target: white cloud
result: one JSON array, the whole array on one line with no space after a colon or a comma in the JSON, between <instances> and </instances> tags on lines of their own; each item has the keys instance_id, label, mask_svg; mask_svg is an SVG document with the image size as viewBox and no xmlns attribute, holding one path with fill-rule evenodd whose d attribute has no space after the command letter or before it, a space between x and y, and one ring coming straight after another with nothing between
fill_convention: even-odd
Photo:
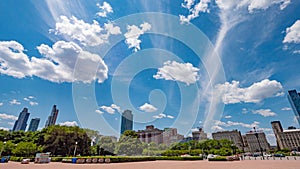
<instances>
[{"instance_id":1,"label":"white cloud","mask_svg":"<svg viewBox=\"0 0 300 169\"><path fill-rule=\"evenodd\" d=\"M81 47L76 44L72 42L58 41L52 47L52 48L47 45L43 44L37 47L38 51L45 57L41 59L33 57L32 60L33 68L35 71L35 75L41 78L54 82L75 82L80 81L86 83L90 83L97 79L98 83L102 83L107 77L108 70L107 66L99 55L91 53L84 51ZM77 69L74 74L75 64ZM97 69L95 73L95 68Z\"/></svg>"},{"instance_id":2,"label":"white cloud","mask_svg":"<svg viewBox=\"0 0 300 169\"><path fill-rule=\"evenodd\" d=\"M23 98L24 101L30 101L29 98L25 98L27 97Z\"/></svg>"},{"instance_id":3,"label":"white cloud","mask_svg":"<svg viewBox=\"0 0 300 169\"><path fill-rule=\"evenodd\" d=\"M179 15L181 23L188 22L189 22L193 19L198 17L200 12L205 13L209 13L209 11L208 4L211 3L211 0L201 0L197 3L195 5L195 0L184 0L184 3L182 3L182 7L183 7L189 10L189 16Z\"/></svg>"},{"instance_id":4,"label":"white cloud","mask_svg":"<svg viewBox=\"0 0 300 169\"><path fill-rule=\"evenodd\" d=\"M164 61L164 66L161 68L159 68L157 74L153 76L156 79L162 79L176 81L182 82L187 84L188 85L196 83L196 82L199 78L199 77L198 73L199 69L195 67L190 63L179 63L175 61L166 61L165 63Z\"/></svg>"},{"instance_id":5,"label":"white cloud","mask_svg":"<svg viewBox=\"0 0 300 169\"><path fill-rule=\"evenodd\" d=\"M281 91L283 87L282 87L281 83L274 80L270 81L269 79L265 79L260 82L255 83L250 86L246 88L241 88L238 81L232 81L231 83L227 82L223 84L219 84L215 86L216 89L221 96L222 99L225 104L231 104L244 102L249 103L257 103L267 98L276 96L277 93Z\"/></svg>"},{"instance_id":6,"label":"white cloud","mask_svg":"<svg viewBox=\"0 0 300 169\"><path fill-rule=\"evenodd\" d=\"M2 130L9 131L10 129L9 128L1 127L0 128Z\"/></svg>"},{"instance_id":7,"label":"white cloud","mask_svg":"<svg viewBox=\"0 0 300 169\"><path fill-rule=\"evenodd\" d=\"M32 96L28 96L29 99L34 99L36 97Z\"/></svg>"},{"instance_id":8,"label":"white cloud","mask_svg":"<svg viewBox=\"0 0 300 169\"><path fill-rule=\"evenodd\" d=\"M37 106L38 104L38 102L30 101L29 100L29 104L32 106Z\"/></svg>"},{"instance_id":9,"label":"white cloud","mask_svg":"<svg viewBox=\"0 0 300 169\"><path fill-rule=\"evenodd\" d=\"M228 119L233 117L229 115L224 117L224 118Z\"/></svg>"},{"instance_id":10,"label":"white cloud","mask_svg":"<svg viewBox=\"0 0 300 169\"><path fill-rule=\"evenodd\" d=\"M253 112L252 110L253 114L259 114L265 117L274 116L276 116L276 113L273 112L269 109L261 109L257 110L253 110Z\"/></svg>"},{"instance_id":11,"label":"white cloud","mask_svg":"<svg viewBox=\"0 0 300 169\"><path fill-rule=\"evenodd\" d=\"M152 117L156 119L168 118L172 119L175 117L173 116L162 113L158 114L160 115L156 115Z\"/></svg>"},{"instance_id":12,"label":"white cloud","mask_svg":"<svg viewBox=\"0 0 300 169\"><path fill-rule=\"evenodd\" d=\"M81 49L81 47L76 44L72 42L59 41L53 44L52 48L47 45L43 44L37 47L38 51L40 52L43 57L41 58L31 57L31 61L26 54L23 53L25 50L22 45L17 42L13 41L7 42L0 42L0 73L18 78L31 77L33 75L52 82L75 82L80 81L86 83L90 83L95 80L98 80L98 83L102 83L107 77L108 69L106 65L100 56L95 54L90 53ZM74 75L75 63L81 63L76 65L77 70ZM95 68L98 70L95 73Z\"/></svg>"},{"instance_id":13,"label":"white cloud","mask_svg":"<svg viewBox=\"0 0 300 169\"><path fill-rule=\"evenodd\" d=\"M273 5L280 5L280 9L282 10L286 8L291 2L290 0L230 0L232 1L224 0L216 0L216 3L220 9L225 10L235 10L243 8L247 8L247 9L249 13L253 13L256 10L265 10L272 6Z\"/></svg>"},{"instance_id":14,"label":"white cloud","mask_svg":"<svg viewBox=\"0 0 300 169\"><path fill-rule=\"evenodd\" d=\"M133 49L136 53L139 49L140 51L140 46L141 40L138 38L142 35L147 31L149 31L151 29L151 25L149 23L145 22L144 23L139 26L139 27L135 25L128 25L127 27L127 31L124 35L126 39L125 42L128 46L128 48L133 48Z\"/></svg>"},{"instance_id":15,"label":"white cloud","mask_svg":"<svg viewBox=\"0 0 300 169\"><path fill-rule=\"evenodd\" d=\"M285 107L280 110L286 111L293 110L289 107Z\"/></svg>"},{"instance_id":16,"label":"white cloud","mask_svg":"<svg viewBox=\"0 0 300 169\"><path fill-rule=\"evenodd\" d=\"M98 16L103 17L107 17L108 12L109 13L113 13L113 10L110 4L106 2L103 2L103 3L101 6L98 2L97 5L101 11L97 13Z\"/></svg>"},{"instance_id":17,"label":"white cloud","mask_svg":"<svg viewBox=\"0 0 300 169\"><path fill-rule=\"evenodd\" d=\"M24 54L25 49L22 45L15 41L0 41L0 73L15 77L16 78L23 78L27 76L32 76L31 68L31 64L29 59L25 53Z\"/></svg>"},{"instance_id":18,"label":"white cloud","mask_svg":"<svg viewBox=\"0 0 300 169\"><path fill-rule=\"evenodd\" d=\"M103 111L97 109L97 110L94 111L99 114L103 114L105 112L101 112Z\"/></svg>"},{"instance_id":19,"label":"white cloud","mask_svg":"<svg viewBox=\"0 0 300 169\"><path fill-rule=\"evenodd\" d=\"M157 108L154 106L150 104L146 103L138 108L142 111L149 112L153 112L157 111Z\"/></svg>"},{"instance_id":20,"label":"white cloud","mask_svg":"<svg viewBox=\"0 0 300 169\"><path fill-rule=\"evenodd\" d=\"M11 100L9 103L12 105L20 105L22 103L20 102L15 99Z\"/></svg>"},{"instance_id":21,"label":"white cloud","mask_svg":"<svg viewBox=\"0 0 300 169\"><path fill-rule=\"evenodd\" d=\"M120 107L114 104L111 104L111 106L104 106L104 105L100 107L100 108L110 114L115 114L116 109L119 113L120 112L122 111Z\"/></svg>"},{"instance_id":22,"label":"white cloud","mask_svg":"<svg viewBox=\"0 0 300 169\"><path fill-rule=\"evenodd\" d=\"M290 27L286 28L286 35L283 41L283 43L300 43L300 20L298 20Z\"/></svg>"},{"instance_id":23,"label":"white cloud","mask_svg":"<svg viewBox=\"0 0 300 169\"><path fill-rule=\"evenodd\" d=\"M292 52L294 53L292 54L300 54L300 50L296 50Z\"/></svg>"},{"instance_id":24,"label":"white cloud","mask_svg":"<svg viewBox=\"0 0 300 169\"><path fill-rule=\"evenodd\" d=\"M65 121L67 122L59 123L60 126L78 126L77 122L75 121Z\"/></svg>"},{"instance_id":25,"label":"white cloud","mask_svg":"<svg viewBox=\"0 0 300 169\"><path fill-rule=\"evenodd\" d=\"M212 129L214 131L224 131L226 129L221 128L223 127L217 126L212 126L211 130Z\"/></svg>"},{"instance_id":26,"label":"white cloud","mask_svg":"<svg viewBox=\"0 0 300 169\"><path fill-rule=\"evenodd\" d=\"M252 122L254 123L249 124L241 122L237 122L229 121L226 122L218 121L219 120L215 121L215 124L213 128L218 129L219 127L219 129L223 128L220 126L226 127L237 126L241 126L247 128L249 128L258 127L258 126L260 123L256 121Z\"/></svg>"},{"instance_id":27,"label":"white cloud","mask_svg":"<svg viewBox=\"0 0 300 169\"><path fill-rule=\"evenodd\" d=\"M94 20L92 24L87 23L82 20L80 20L73 16L69 18L65 16L61 16L59 21L56 23L55 32L56 35L62 35L73 40L78 40L81 44L89 46L97 46L108 42L108 39L110 35L122 34L121 33L120 29L118 26L114 26L113 23L108 23L104 24L104 28L101 27L98 22Z\"/></svg>"},{"instance_id":28,"label":"white cloud","mask_svg":"<svg viewBox=\"0 0 300 169\"><path fill-rule=\"evenodd\" d=\"M242 114L247 114L248 112L249 111L245 108L242 109Z\"/></svg>"},{"instance_id":29,"label":"white cloud","mask_svg":"<svg viewBox=\"0 0 300 169\"><path fill-rule=\"evenodd\" d=\"M4 113L0 113L0 119L14 120L17 120L19 118L13 115L9 115Z\"/></svg>"},{"instance_id":30,"label":"white cloud","mask_svg":"<svg viewBox=\"0 0 300 169\"><path fill-rule=\"evenodd\" d=\"M3 106L3 102L0 102L0 106Z\"/></svg>"}]
</instances>

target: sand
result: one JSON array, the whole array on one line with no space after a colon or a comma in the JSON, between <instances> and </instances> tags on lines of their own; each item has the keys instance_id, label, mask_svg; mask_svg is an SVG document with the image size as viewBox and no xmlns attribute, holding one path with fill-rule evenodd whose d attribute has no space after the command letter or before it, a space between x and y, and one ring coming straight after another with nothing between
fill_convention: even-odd
<instances>
[{"instance_id":1,"label":"sand","mask_svg":"<svg viewBox=\"0 0 300 169\"><path fill-rule=\"evenodd\" d=\"M36 164L32 163L28 164L21 164L17 162L0 163L0 169L300 169L300 160L264 160L266 161L258 160L243 160L245 161L223 162L196 161L155 161L145 162L123 163L99 164L76 164L58 163L52 162L48 164Z\"/></svg>"}]
</instances>

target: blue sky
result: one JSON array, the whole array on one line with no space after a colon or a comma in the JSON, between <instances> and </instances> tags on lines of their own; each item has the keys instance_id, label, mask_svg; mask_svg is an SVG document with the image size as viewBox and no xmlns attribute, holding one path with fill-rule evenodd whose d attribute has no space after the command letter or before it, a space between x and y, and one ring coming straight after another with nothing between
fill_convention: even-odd
<instances>
[{"instance_id":1,"label":"blue sky","mask_svg":"<svg viewBox=\"0 0 300 169\"><path fill-rule=\"evenodd\" d=\"M104 135L118 135L120 128L120 112L129 109L134 112L134 130L144 129L146 125L153 124L159 128L176 127L181 134L188 135L195 127L203 127L206 132L237 129L244 133L255 127L266 132L269 142L274 145L275 141L270 122L274 120L280 120L284 128L291 126L299 127L286 96L288 90L295 89L300 90L300 19L299 12L300 2L295 0L235 0L231 1L219 0L178 0L160 1L132 0L128 1L70 0L20 1L0 1L0 77L1 83L0 94L0 128L11 129L20 111L25 107L29 107L30 118L41 117L40 129L44 126L53 104L57 105L59 112L57 123L68 125L76 125L97 130Z\"/></svg>"}]
</instances>

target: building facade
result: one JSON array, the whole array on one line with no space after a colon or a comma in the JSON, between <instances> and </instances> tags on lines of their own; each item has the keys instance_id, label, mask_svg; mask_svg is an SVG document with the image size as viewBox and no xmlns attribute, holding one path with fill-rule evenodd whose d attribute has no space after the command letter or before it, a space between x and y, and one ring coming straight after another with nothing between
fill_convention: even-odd
<instances>
[{"instance_id":1,"label":"building facade","mask_svg":"<svg viewBox=\"0 0 300 169\"><path fill-rule=\"evenodd\" d=\"M46 127L50 126L55 125L57 118L59 110L57 109L56 105L53 105L53 106L50 116L48 116L48 118L46 122L45 127Z\"/></svg>"},{"instance_id":2,"label":"building facade","mask_svg":"<svg viewBox=\"0 0 300 169\"><path fill-rule=\"evenodd\" d=\"M121 135L127 130L133 130L133 115L131 111L130 110L126 110L122 113L121 124Z\"/></svg>"},{"instance_id":3,"label":"building facade","mask_svg":"<svg viewBox=\"0 0 300 169\"><path fill-rule=\"evenodd\" d=\"M165 128L163 132L163 144L164 144L168 146L172 144L173 143L179 142L184 139L184 136L177 133L177 129L175 128Z\"/></svg>"},{"instance_id":4,"label":"building facade","mask_svg":"<svg viewBox=\"0 0 300 169\"><path fill-rule=\"evenodd\" d=\"M198 128L198 130L194 131L192 131L192 139L198 141L203 140L207 140L207 135L202 128Z\"/></svg>"},{"instance_id":5,"label":"building facade","mask_svg":"<svg viewBox=\"0 0 300 169\"><path fill-rule=\"evenodd\" d=\"M34 118L32 119L31 120L29 126L28 131L37 131L40 121L40 118Z\"/></svg>"},{"instance_id":6,"label":"building facade","mask_svg":"<svg viewBox=\"0 0 300 169\"><path fill-rule=\"evenodd\" d=\"M214 133L212 133L212 136L214 140L219 140L226 139L231 141L239 148L237 149L244 150L244 145L243 138L240 132L241 131L235 130L231 130L233 131L221 131Z\"/></svg>"},{"instance_id":7,"label":"building facade","mask_svg":"<svg viewBox=\"0 0 300 169\"><path fill-rule=\"evenodd\" d=\"M289 91L288 92L288 99L294 112L297 119L299 126L300 124L300 93L296 93L298 92L295 90L291 90Z\"/></svg>"},{"instance_id":8,"label":"building facade","mask_svg":"<svg viewBox=\"0 0 300 169\"><path fill-rule=\"evenodd\" d=\"M30 113L28 112L28 108L24 108L20 113L17 120L16 121L13 127L13 130L11 131L17 131L21 130L25 131L26 127L27 127L27 123Z\"/></svg>"},{"instance_id":9,"label":"building facade","mask_svg":"<svg viewBox=\"0 0 300 169\"><path fill-rule=\"evenodd\" d=\"M153 124L148 126L147 125L145 130L139 130L137 131L139 140L142 142L146 143L150 143L153 142L157 144L157 145L163 143L163 130L157 129L159 128L154 128Z\"/></svg>"},{"instance_id":10,"label":"building facade","mask_svg":"<svg viewBox=\"0 0 300 169\"><path fill-rule=\"evenodd\" d=\"M246 132L245 138L248 145L247 149L248 151L253 153L257 152L261 152L261 150L265 152L268 152L270 149L270 145L267 140L265 133L261 131L251 131L247 133Z\"/></svg>"},{"instance_id":11,"label":"building facade","mask_svg":"<svg viewBox=\"0 0 300 169\"><path fill-rule=\"evenodd\" d=\"M272 127L276 140L278 149L282 149L286 148L291 150L300 151L300 129L296 129L290 126L288 130L283 130L280 121L273 121L274 122L271 122Z\"/></svg>"}]
</instances>

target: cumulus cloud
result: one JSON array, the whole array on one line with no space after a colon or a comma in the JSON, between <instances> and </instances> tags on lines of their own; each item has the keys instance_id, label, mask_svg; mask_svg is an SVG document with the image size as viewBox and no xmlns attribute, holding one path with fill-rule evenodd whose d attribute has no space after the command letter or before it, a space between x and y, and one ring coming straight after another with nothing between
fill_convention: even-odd
<instances>
[{"instance_id":1,"label":"cumulus cloud","mask_svg":"<svg viewBox=\"0 0 300 169\"><path fill-rule=\"evenodd\" d=\"M149 112L153 112L157 111L157 108L154 106L150 104L146 103L138 108L142 111Z\"/></svg>"},{"instance_id":2,"label":"cumulus cloud","mask_svg":"<svg viewBox=\"0 0 300 169\"><path fill-rule=\"evenodd\" d=\"M114 26L113 23L105 23L103 28L100 26L98 22L94 20L92 24L87 23L82 20L77 19L74 15L70 18L69 18L65 16L61 16L59 21L56 23L55 30L54 30L56 35L61 35L67 38L71 38L72 40L76 40L80 42L82 45L93 46L97 46L108 42L108 39L110 35L114 35L121 34L120 28L118 26Z\"/></svg>"},{"instance_id":3,"label":"cumulus cloud","mask_svg":"<svg viewBox=\"0 0 300 169\"><path fill-rule=\"evenodd\" d=\"M96 79L101 84L107 77L108 69L106 65L100 56L83 50L80 46L72 42L58 41L51 47L47 45L43 44L37 47L38 51L42 56L42 58L33 57L29 58L24 52L25 50L22 45L17 42L13 41L4 42L0 42L0 73L18 78L22 78L27 77L36 76L49 81L54 82L79 82L90 83ZM74 72L76 61L81 64L77 64L77 71ZM95 68L98 70L95 73Z\"/></svg>"},{"instance_id":4,"label":"cumulus cloud","mask_svg":"<svg viewBox=\"0 0 300 169\"><path fill-rule=\"evenodd\" d=\"M29 96L24 98L23 99L23 100L28 102L31 106L35 106L38 105L38 102L34 101L31 100L36 98L33 96Z\"/></svg>"},{"instance_id":5,"label":"cumulus cloud","mask_svg":"<svg viewBox=\"0 0 300 169\"><path fill-rule=\"evenodd\" d=\"M32 106L37 106L38 104L38 102L30 101L29 100L29 104Z\"/></svg>"},{"instance_id":6,"label":"cumulus cloud","mask_svg":"<svg viewBox=\"0 0 300 169\"><path fill-rule=\"evenodd\" d=\"M266 117L272 116L276 116L276 113L273 112L269 109L260 109L258 110L253 110L253 112L252 110L253 114L258 114L263 116Z\"/></svg>"},{"instance_id":7,"label":"cumulus cloud","mask_svg":"<svg viewBox=\"0 0 300 169\"><path fill-rule=\"evenodd\" d=\"M104 114L104 112L102 112L102 111L97 109L97 110L94 111L99 114Z\"/></svg>"},{"instance_id":8,"label":"cumulus cloud","mask_svg":"<svg viewBox=\"0 0 300 169\"><path fill-rule=\"evenodd\" d=\"M224 117L224 118L228 119L233 117L229 115Z\"/></svg>"},{"instance_id":9,"label":"cumulus cloud","mask_svg":"<svg viewBox=\"0 0 300 169\"><path fill-rule=\"evenodd\" d=\"M156 79L162 79L176 81L182 82L187 84L188 85L196 83L196 82L199 78L199 77L198 73L199 69L195 67L190 63L179 63L175 61L166 61L165 63L164 61L164 66L161 68L159 68L157 74L153 76Z\"/></svg>"},{"instance_id":10,"label":"cumulus cloud","mask_svg":"<svg viewBox=\"0 0 300 169\"><path fill-rule=\"evenodd\" d=\"M286 35L283 41L283 43L300 43L300 20L298 20L290 27L286 28Z\"/></svg>"},{"instance_id":11,"label":"cumulus cloud","mask_svg":"<svg viewBox=\"0 0 300 169\"><path fill-rule=\"evenodd\" d=\"M16 120L19 118L17 117L16 116L3 113L0 113L0 119L11 120Z\"/></svg>"},{"instance_id":12,"label":"cumulus cloud","mask_svg":"<svg viewBox=\"0 0 300 169\"><path fill-rule=\"evenodd\" d=\"M100 107L101 109L110 114L115 114L115 111L121 112L121 108L118 106L114 104L111 104L111 106L104 106L104 105Z\"/></svg>"},{"instance_id":13,"label":"cumulus cloud","mask_svg":"<svg viewBox=\"0 0 300 169\"><path fill-rule=\"evenodd\" d=\"M285 107L280 110L286 111L293 110L289 107Z\"/></svg>"},{"instance_id":14,"label":"cumulus cloud","mask_svg":"<svg viewBox=\"0 0 300 169\"><path fill-rule=\"evenodd\" d=\"M149 23L145 22L144 23L139 26L139 27L135 25L128 25L127 27L127 31L124 35L126 39L125 38L125 43L127 44L129 49L132 48L133 48L134 52L138 52L136 51L140 50L140 46L141 40L138 38L142 35L147 31L149 31L151 29L151 25Z\"/></svg>"},{"instance_id":15,"label":"cumulus cloud","mask_svg":"<svg viewBox=\"0 0 300 169\"><path fill-rule=\"evenodd\" d=\"M12 105L20 105L22 103L20 102L15 99L11 100L9 103Z\"/></svg>"},{"instance_id":16,"label":"cumulus cloud","mask_svg":"<svg viewBox=\"0 0 300 169\"><path fill-rule=\"evenodd\" d=\"M159 114L152 117L156 119L168 118L172 119L175 117L173 116L162 113Z\"/></svg>"},{"instance_id":17,"label":"cumulus cloud","mask_svg":"<svg viewBox=\"0 0 300 169\"><path fill-rule=\"evenodd\" d=\"M0 106L3 106L3 102L0 102Z\"/></svg>"},{"instance_id":18,"label":"cumulus cloud","mask_svg":"<svg viewBox=\"0 0 300 169\"><path fill-rule=\"evenodd\" d=\"M101 11L97 13L98 16L103 17L107 17L108 12L109 13L113 13L113 9L109 3L105 2L104 1L102 5L101 6L98 2L97 5L98 7Z\"/></svg>"},{"instance_id":19,"label":"cumulus cloud","mask_svg":"<svg viewBox=\"0 0 300 169\"><path fill-rule=\"evenodd\" d=\"M75 121L65 121L67 122L59 123L60 126L78 126L77 122Z\"/></svg>"},{"instance_id":20,"label":"cumulus cloud","mask_svg":"<svg viewBox=\"0 0 300 169\"><path fill-rule=\"evenodd\" d=\"M195 0L184 0L184 3L182 3L182 7L183 7L189 10L189 14L187 16L181 15L179 15L181 23L188 22L189 22L193 19L198 17L200 12L205 13L209 13L209 9L208 7L211 2L211 0L201 0L197 3L195 3Z\"/></svg>"},{"instance_id":21,"label":"cumulus cloud","mask_svg":"<svg viewBox=\"0 0 300 169\"><path fill-rule=\"evenodd\" d=\"M276 96L281 91L283 87L282 87L281 83L274 80L265 79L260 82L255 83L250 86L245 88L241 88L238 81L232 81L231 83L227 82L223 84L219 84L215 86L216 89L221 96L222 100L225 104L231 104L244 102L249 103L257 103L267 98Z\"/></svg>"},{"instance_id":22,"label":"cumulus cloud","mask_svg":"<svg viewBox=\"0 0 300 169\"><path fill-rule=\"evenodd\" d=\"M212 128L212 130L225 130L221 127L224 127L239 126L251 129L254 127L258 127L258 126L260 123L256 121L252 122L254 123L249 124L241 122L236 122L230 121L224 122L217 120L213 123L215 124Z\"/></svg>"}]
</instances>

